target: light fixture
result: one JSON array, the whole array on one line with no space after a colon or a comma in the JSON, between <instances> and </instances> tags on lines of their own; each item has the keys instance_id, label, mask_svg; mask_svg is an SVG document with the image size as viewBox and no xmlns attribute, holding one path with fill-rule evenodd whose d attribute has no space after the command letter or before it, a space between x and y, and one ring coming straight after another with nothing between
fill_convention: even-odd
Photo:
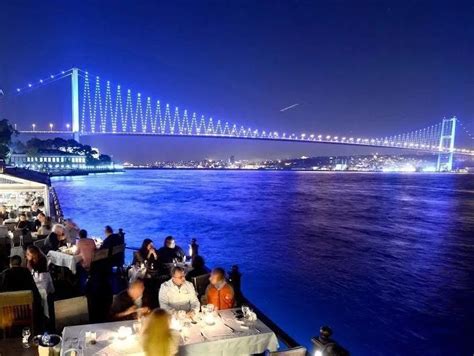
<instances>
[{"instance_id":1,"label":"light fixture","mask_svg":"<svg viewBox=\"0 0 474 356\"><path fill-rule=\"evenodd\" d=\"M334 340L331 337L333 333L331 328L327 326L323 326L320 328L320 332L319 336L314 336L311 340L313 344L313 356L349 356L349 352L341 346Z\"/></svg>"}]
</instances>

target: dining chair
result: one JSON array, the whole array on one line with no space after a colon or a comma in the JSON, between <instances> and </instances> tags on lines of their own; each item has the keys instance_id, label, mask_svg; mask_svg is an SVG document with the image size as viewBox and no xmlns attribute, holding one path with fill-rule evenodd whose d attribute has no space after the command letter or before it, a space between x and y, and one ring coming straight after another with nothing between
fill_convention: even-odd
<instances>
[{"instance_id":1,"label":"dining chair","mask_svg":"<svg viewBox=\"0 0 474 356\"><path fill-rule=\"evenodd\" d=\"M8 227L4 225L0 225L0 238L7 237L8 237Z\"/></svg>"},{"instance_id":2,"label":"dining chair","mask_svg":"<svg viewBox=\"0 0 474 356\"><path fill-rule=\"evenodd\" d=\"M23 291L7 292L0 293L0 326L3 330L3 338L6 338L6 332L10 330L14 326L28 326L33 330L33 295L32 291L27 290Z\"/></svg>"},{"instance_id":3,"label":"dining chair","mask_svg":"<svg viewBox=\"0 0 474 356\"><path fill-rule=\"evenodd\" d=\"M82 296L78 297L70 298L68 299L58 300L54 302L55 320L55 328L57 332L61 332L65 326L71 326L75 325L88 324L89 322L88 302L86 296Z\"/></svg>"},{"instance_id":4,"label":"dining chair","mask_svg":"<svg viewBox=\"0 0 474 356\"><path fill-rule=\"evenodd\" d=\"M270 352L269 351L268 355L273 356L306 356L307 354L307 350L306 348L302 346L298 346L298 347L291 348L286 350Z\"/></svg>"},{"instance_id":5,"label":"dining chair","mask_svg":"<svg viewBox=\"0 0 474 356\"><path fill-rule=\"evenodd\" d=\"M41 250L43 250L44 245L45 243L45 239L39 239L35 241L34 240L33 245L37 247Z\"/></svg>"},{"instance_id":6,"label":"dining chair","mask_svg":"<svg viewBox=\"0 0 474 356\"><path fill-rule=\"evenodd\" d=\"M22 245L22 239L23 235L22 230L15 230L13 231L13 235L12 242L13 246L17 246Z\"/></svg>"},{"instance_id":7,"label":"dining chair","mask_svg":"<svg viewBox=\"0 0 474 356\"><path fill-rule=\"evenodd\" d=\"M201 297L205 294L207 287L208 286L210 282L209 283L210 273L203 275L195 277L192 278L192 282L198 295L198 299L201 300Z\"/></svg>"},{"instance_id":8,"label":"dining chair","mask_svg":"<svg viewBox=\"0 0 474 356\"><path fill-rule=\"evenodd\" d=\"M103 260L108 259L109 252L108 249L99 249L94 251L94 254L92 259L92 263L95 262Z\"/></svg>"}]
</instances>

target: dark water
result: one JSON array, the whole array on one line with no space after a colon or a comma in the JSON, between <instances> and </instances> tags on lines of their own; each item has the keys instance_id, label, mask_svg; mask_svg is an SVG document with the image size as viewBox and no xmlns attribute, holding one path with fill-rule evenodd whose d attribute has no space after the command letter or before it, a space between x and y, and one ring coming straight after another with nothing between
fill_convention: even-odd
<instances>
[{"instance_id":1,"label":"dark water","mask_svg":"<svg viewBox=\"0 0 474 356\"><path fill-rule=\"evenodd\" d=\"M473 355L474 346L474 176L452 175L321 174L308 172L156 171L130 171L122 174L55 179L54 185L57 189L66 215L73 217L93 234L100 235L105 223L127 230L127 244L137 246L144 237L152 237L158 245L166 235L173 234L184 247L194 235L201 245L201 251L210 266L239 264L243 272L244 292L290 334L306 345L322 324L333 326L336 338L355 355L418 354Z\"/></svg>"}]
</instances>

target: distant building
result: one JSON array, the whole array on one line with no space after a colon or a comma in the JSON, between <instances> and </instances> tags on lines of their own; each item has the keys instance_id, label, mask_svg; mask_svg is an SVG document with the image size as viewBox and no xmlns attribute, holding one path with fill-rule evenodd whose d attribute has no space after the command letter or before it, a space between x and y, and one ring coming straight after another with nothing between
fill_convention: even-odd
<instances>
[{"instance_id":1,"label":"distant building","mask_svg":"<svg viewBox=\"0 0 474 356\"><path fill-rule=\"evenodd\" d=\"M64 170L71 169L75 170L86 169L86 157L84 156L76 155L60 151L56 151L52 152L41 152L34 155L31 155L27 153L13 153L10 157L10 165L21 168L26 168L38 171L45 171Z\"/></svg>"}]
</instances>

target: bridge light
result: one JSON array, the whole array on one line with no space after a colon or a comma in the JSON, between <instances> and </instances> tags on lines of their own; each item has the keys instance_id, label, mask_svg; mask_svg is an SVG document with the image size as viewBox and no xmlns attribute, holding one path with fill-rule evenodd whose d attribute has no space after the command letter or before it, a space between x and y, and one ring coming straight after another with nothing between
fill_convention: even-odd
<instances>
[{"instance_id":1,"label":"bridge light","mask_svg":"<svg viewBox=\"0 0 474 356\"><path fill-rule=\"evenodd\" d=\"M50 75L50 78L53 79L54 77L54 75Z\"/></svg>"},{"instance_id":2,"label":"bridge light","mask_svg":"<svg viewBox=\"0 0 474 356\"><path fill-rule=\"evenodd\" d=\"M65 71L61 71L62 74L65 74Z\"/></svg>"},{"instance_id":3,"label":"bridge light","mask_svg":"<svg viewBox=\"0 0 474 356\"><path fill-rule=\"evenodd\" d=\"M22 90L19 88L16 89L18 93L19 92Z\"/></svg>"},{"instance_id":4,"label":"bridge light","mask_svg":"<svg viewBox=\"0 0 474 356\"><path fill-rule=\"evenodd\" d=\"M51 122L49 125L50 129L51 132L53 128L53 124Z\"/></svg>"},{"instance_id":5,"label":"bridge light","mask_svg":"<svg viewBox=\"0 0 474 356\"><path fill-rule=\"evenodd\" d=\"M322 139L322 135L318 135L318 139L321 140Z\"/></svg>"},{"instance_id":6,"label":"bridge light","mask_svg":"<svg viewBox=\"0 0 474 356\"><path fill-rule=\"evenodd\" d=\"M30 84L29 82L28 87L30 87L31 89L32 85L31 82Z\"/></svg>"},{"instance_id":7,"label":"bridge light","mask_svg":"<svg viewBox=\"0 0 474 356\"><path fill-rule=\"evenodd\" d=\"M37 124L33 123L32 126L33 131L35 131L36 125Z\"/></svg>"},{"instance_id":8,"label":"bridge light","mask_svg":"<svg viewBox=\"0 0 474 356\"><path fill-rule=\"evenodd\" d=\"M316 135L312 134L310 136L311 139L314 139L314 136Z\"/></svg>"},{"instance_id":9,"label":"bridge light","mask_svg":"<svg viewBox=\"0 0 474 356\"><path fill-rule=\"evenodd\" d=\"M338 140L338 136L336 136L332 139L336 141Z\"/></svg>"},{"instance_id":10,"label":"bridge light","mask_svg":"<svg viewBox=\"0 0 474 356\"><path fill-rule=\"evenodd\" d=\"M66 125L67 130L71 129L70 128L70 124L68 122Z\"/></svg>"},{"instance_id":11,"label":"bridge light","mask_svg":"<svg viewBox=\"0 0 474 356\"><path fill-rule=\"evenodd\" d=\"M40 79L39 82L42 83L43 83L43 79Z\"/></svg>"},{"instance_id":12,"label":"bridge light","mask_svg":"<svg viewBox=\"0 0 474 356\"><path fill-rule=\"evenodd\" d=\"M328 135L326 136L326 140L328 140L332 137L329 135Z\"/></svg>"}]
</instances>

